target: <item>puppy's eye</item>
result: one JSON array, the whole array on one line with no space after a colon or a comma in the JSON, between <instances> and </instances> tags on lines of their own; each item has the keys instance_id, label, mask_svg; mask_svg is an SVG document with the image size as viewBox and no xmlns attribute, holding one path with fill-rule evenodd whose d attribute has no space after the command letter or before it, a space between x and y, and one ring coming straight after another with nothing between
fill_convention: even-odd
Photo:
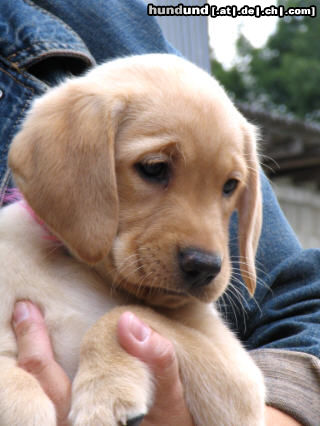
<instances>
[{"instance_id":1,"label":"puppy's eye","mask_svg":"<svg viewBox=\"0 0 320 426\"><path fill-rule=\"evenodd\" d=\"M223 187L223 195L228 197L229 196L233 195L232 194L236 189L239 183L240 182L236 179L232 178L232 179L227 180Z\"/></svg>"},{"instance_id":2,"label":"puppy's eye","mask_svg":"<svg viewBox=\"0 0 320 426\"><path fill-rule=\"evenodd\" d=\"M152 182L165 184L169 182L170 168L167 162L144 162L136 164L136 168L139 173L141 177Z\"/></svg>"}]
</instances>

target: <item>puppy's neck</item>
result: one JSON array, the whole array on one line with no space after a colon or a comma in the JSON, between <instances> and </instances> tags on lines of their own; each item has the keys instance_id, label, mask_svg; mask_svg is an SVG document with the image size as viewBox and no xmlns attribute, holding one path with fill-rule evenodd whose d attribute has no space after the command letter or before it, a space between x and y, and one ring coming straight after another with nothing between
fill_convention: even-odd
<instances>
[{"instance_id":1,"label":"puppy's neck","mask_svg":"<svg viewBox=\"0 0 320 426\"><path fill-rule=\"evenodd\" d=\"M19 203L20 206L26 210L31 217L44 231L43 238L62 245L63 243L55 236L51 232L48 228L43 220L38 217L34 211L27 202L20 191L16 188L9 188L6 192L3 198L5 203L6 204Z\"/></svg>"}]
</instances>

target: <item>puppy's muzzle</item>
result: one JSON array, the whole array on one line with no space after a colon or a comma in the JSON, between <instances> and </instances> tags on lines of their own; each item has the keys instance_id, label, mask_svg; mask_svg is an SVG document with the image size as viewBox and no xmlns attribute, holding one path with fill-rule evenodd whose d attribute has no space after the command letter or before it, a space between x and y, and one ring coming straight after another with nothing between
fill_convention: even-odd
<instances>
[{"instance_id":1,"label":"puppy's muzzle","mask_svg":"<svg viewBox=\"0 0 320 426\"><path fill-rule=\"evenodd\" d=\"M208 285L220 272L222 265L222 261L220 256L214 253L207 252L197 248L187 247L179 250L178 256L179 266L183 276L184 281L188 289L196 289Z\"/></svg>"}]
</instances>

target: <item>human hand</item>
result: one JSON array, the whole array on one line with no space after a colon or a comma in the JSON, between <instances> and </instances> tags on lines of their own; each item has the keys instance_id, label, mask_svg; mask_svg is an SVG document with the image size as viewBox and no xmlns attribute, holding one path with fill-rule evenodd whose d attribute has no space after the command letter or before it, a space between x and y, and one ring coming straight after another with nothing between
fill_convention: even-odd
<instances>
[{"instance_id":1,"label":"human hand","mask_svg":"<svg viewBox=\"0 0 320 426\"><path fill-rule=\"evenodd\" d=\"M192 420L185 403L183 395L183 388L179 376L178 364L172 344L145 325L132 314L127 312L122 315L118 324L118 336L119 342L128 353L137 357L147 364L154 375L156 380L156 388L155 403L141 424L141 426L148 426L160 424L164 426L174 426L178 425L193 426ZM71 383L63 369L55 361L51 344L43 317L40 310L33 303L28 302L18 302L15 306L13 317L13 327L16 335L18 347L18 365L37 378L44 390L56 407L59 426L64 426L68 424L67 418L70 407L71 395Z\"/></svg>"},{"instance_id":2,"label":"human hand","mask_svg":"<svg viewBox=\"0 0 320 426\"><path fill-rule=\"evenodd\" d=\"M183 389L179 376L177 359L171 342L158 335L132 314L128 312L121 316L118 326L118 337L120 342L127 352L135 356L148 364L156 379L157 383L155 403L141 425L142 426L152 426L160 424L166 426L171 426L182 425L189 426L193 425L191 417L187 409L183 396ZM265 417L265 422L266 426L302 426L298 422L288 415L277 409L266 405Z\"/></svg>"},{"instance_id":3,"label":"human hand","mask_svg":"<svg viewBox=\"0 0 320 426\"><path fill-rule=\"evenodd\" d=\"M55 405L57 414L57 422L59 426L68 426L67 419L70 407L71 397L71 382L62 368L55 360L48 332L41 311L29 301L22 301L15 304L12 324L16 335L18 348L18 365L31 374L37 379L45 392Z\"/></svg>"},{"instance_id":4,"label":"human hand","mask_svg":"<svg viewBox=\"0 0 320 426\"><path fill-rule=\"evenodd\" d=\"M192 425L192 421L185 404L182 385L179 377L177 360L171 343L151 330L134 316L128 312L121 316L118 326L118 334L119 342L127 352L147 363L157 380L155 403L141 425L148 426L159 424L169 426L182 424L186 426ZM63 369L55 362L51 344L42 314L38 308L29 302L18 302L15 307L13 318L13 326L16 334L18 346L18 365L36 377L47 394L56 406L59 426L67 425L67 418L69 410L71 397L71 384ZM298 422L282 412L271 407L266 407L266 425L300 426Z\"/></svg>"},{"instance_id":5,"label":"human hand","mask_svg":"<svg viewBox=\"0 0 320 426\"><path fill-rule=\"evenodd\" d=\"M266 418L265 421L266 426L275 426L273 425L282 426L301 426L301 424L288 415L277 409L270 406L266 406L265 415Z\"/></svg>"},{"instance_id":6,"label":"human hand","mask_svg":"<svg viewBox=\"0 0 320 426\"><path fill-rule=\"evenodd\" d=\"M129 312L125 312L120 318L118 325L118 339L120 343L127 352L143 361L148 365L156 380L156 392L153 405L141 424L141 426L152 426L156 425L169 426L175 426L179 425L192 426L193 422L185 402L183 388L179 375L178 363L172 343L152 330L133 314Z\"/></svg>"}]
</instances>

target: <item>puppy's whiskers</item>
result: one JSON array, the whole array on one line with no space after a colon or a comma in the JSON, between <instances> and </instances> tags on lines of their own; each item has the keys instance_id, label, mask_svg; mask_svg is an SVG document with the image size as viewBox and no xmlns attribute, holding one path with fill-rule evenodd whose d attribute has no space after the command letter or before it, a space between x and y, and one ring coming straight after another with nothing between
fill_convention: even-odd
<instances>
[{"instance_id":1,"label":"puppy's whiskers","mask_svg":"<svg viewBox=\"0 0 320 426\"><path fill-rule=\"evenodd\" d=\"M232 311L234 319L235 319L236 328L238 328L238 322L236 310L236 306L231 296L226 292L225 291L224 295L229 302L228 306L229 305Z\"/></svg>"},{"instance_id":2,"label":"puppy's whiskers","mask_svg":"<svg viewBox=\"0 0 320 426\"><path fill-rule=\"evenodd\" d=\"M137 296L143 293L142 292L142 291L145 292L146 287L150 292L150 286L145 287L144 284L144 283L149 276L153 274L153 272L151 271L143 277L142 278L139 282L137 288Z\"/></svg>"},{"instance_id":3,"label":"puppy's whiskers","mask_svg":"<svg viewBox=\"0 0 320 426\"><path fill-rule=\"evenodd\" d=\"M247 314L246 310L248 306L248 302L244 295L242 293L240 289L238 288L231 282L228 287L226 291L227 292L229 291L232 295L236 296L236 298L240 305L244 313ZM235 278L236 282L238 278L236 276ZM247 307L244 306L247 305Z\"/></svg>"},{"instance_id":4,"label":"puppy's whiskers","mask_svg":"<svg viewBox=\"0 0 320 426\"><path fill-rule=\"evenodd\" d=\"M120 267L114 267L112 272L116 273L115 274L112 281L111 286L114 288L121 288L121 285L133 274L141 267L138 266L134 268L128 274L124 274L124 273L128 268L132 268L132 266L137 265L137 257L135 253L125 258Z\"/></svg>"},{"instance_id":5,"label":"puppy's whiskers","mask_svg":"<svg viewBox=\"0 0 320 426\"><path fill-rule=\"evenodd\" d=\"M239 273L233 273L232 275L232 279L235 283L241 287L243 287L246 291L247 289L245 285L242 281L241 279L242 275ZM254 296L253 297L252 295L251 300L256 304L258 311L259 309L260 315L262 312L261 308L259 304ZM243 295L242 295L247 305L248 303L248 299L247 301ZM235 288L235 286L232 287ZM239 289L238 290L239 292Z\"/></svg>"},{"instance_id":6,"label":"puppy's whiskers","mask_svg":"<svg viewBox=\"0 0 320 426\"><path fill-rule=\"evenodd\" d=\"M230 259L234 268L236 268L236 264L241 265L239 264L247 265L247 261L245 257L243 256L238 255L236 256L230 256ZM261 262L256 259L255 262L255 267L256 271L263 275L265 279L267 279L271 276L265 271L265 268L262 262ZM261 285L263 282L262 280Z\"/></svg>"}]
</instances>

